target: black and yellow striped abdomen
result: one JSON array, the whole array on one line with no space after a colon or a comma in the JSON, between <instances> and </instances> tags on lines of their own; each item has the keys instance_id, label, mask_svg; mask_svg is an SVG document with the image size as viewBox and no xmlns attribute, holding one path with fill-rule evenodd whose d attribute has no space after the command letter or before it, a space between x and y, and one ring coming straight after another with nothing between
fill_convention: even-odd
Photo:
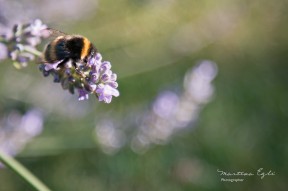
<instances>
[{"instance_id":1,"label":"black and yellow striped abdomen","mask_svg":"<svg viewBox=\"0 0 288 191\"><path fill-rule=\"evenodd\" d=\"M47 46L44 52L44 62L51 63L53 63L62 60L66 60L71 59L76 62L80 60L86 60L89 55L93 52L97 52L96 51L94 47L90 41L85 37L78 35L62 35L64 36L59 36L47 45Z\"/></svg>"}]
</instances>

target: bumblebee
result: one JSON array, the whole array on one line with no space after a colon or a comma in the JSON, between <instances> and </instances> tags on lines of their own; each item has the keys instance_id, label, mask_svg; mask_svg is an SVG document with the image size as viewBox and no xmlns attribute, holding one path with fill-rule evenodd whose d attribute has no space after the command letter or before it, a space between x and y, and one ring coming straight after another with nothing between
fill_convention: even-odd
<instances>
[{"instance_id":1,"label":"bumblebee","mask_svg":"<svg viewBox=\"0 0 288 191\"><path fill-rule=\"evenodd\" d=\"M97 52L96 48L95 47L86 37L79 35L69 35L57 30L49 28L46 29L46 32L50 32L49 37L54 36L55 38L48 44L44 50L43 57L43 62L47 64L61 61L62 62L58 65L60 66L65 63L69 60L71 60L74 66L76 67L76 63L81 62L87 63L90 57L93 57Z\"/></svg>"}]
</instances>

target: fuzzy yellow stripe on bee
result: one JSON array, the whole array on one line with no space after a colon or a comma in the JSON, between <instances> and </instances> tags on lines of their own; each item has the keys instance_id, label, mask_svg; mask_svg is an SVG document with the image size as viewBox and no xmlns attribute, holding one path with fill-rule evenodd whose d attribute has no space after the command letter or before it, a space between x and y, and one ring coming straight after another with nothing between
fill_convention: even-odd
<instances>
[{"instance_id":1,"label":"fuzzy yellow stripe on bee","mask_svg":"<svg viewBox=\"0 0 288 191\"><path fill-rule=\"evenodd\" d=\"M90 41L86 38L84 36L83 43L83 47L81 53L81 59L84 59L85 57L86 55L87 57L90 45Z\"/></svg>"},{"instance_id":2,"label":"fuzzy yellow stripe on bee","mask_svg":"<svg viewBox=\"0 0 288 191\"><path fill-rule=\"evenodd\" d=\"M50 59L54 61L58 60L57 59L56 53L57 49L56 51L56 46L59 41L60 40L64 38L64 36L60 36L58 37L49 44L51 44Z\"/></svg>"}]
</instances>

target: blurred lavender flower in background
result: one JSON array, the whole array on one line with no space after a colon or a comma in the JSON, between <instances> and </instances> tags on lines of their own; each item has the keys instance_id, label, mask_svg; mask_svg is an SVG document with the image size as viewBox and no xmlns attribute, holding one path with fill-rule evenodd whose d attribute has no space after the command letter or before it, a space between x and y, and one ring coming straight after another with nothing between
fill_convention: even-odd
<instances>
[{"instance_id":1,"label":"blurred lavender flower in background","mask_svg":"<svg viewBox=\"0 0 288 191\"><path fill-rule=\"evenodd\" d=\"M104 120L100 122L102 123L97 124L95 131L96 138L99 142L104 152L108 154L113 154L117 152L125 143L125 139L126 137L123 131L115 124L110 120Z\"/></svg>"},{"instance_id":2,"label":"blurred lavender flower in background","mask_svg":"<svg viewBox=\"0 0 288 191\"><path fill-rule=\"evenodd\" d=\"M45 33L42 32L43 29L47 28L47 26L43 24L41 20L37 19L32 22L27 24L18 24L13 27L12 31L6 33L1 35L0 41L1 45L0 47L3 52L1 58L10 58L13 62L14 66L19 69L20 68L27 66L27 63L35 59L35 56L41 57L42 53L37 50L36 46L40 44L42 40L47 37ZM3 54L7 54L6 56Z\"/></svg>"},{"instance_id":3,"label":"blurred lavender flower in background","mask_svg":"<svg viewBox=\"0 0 288 191\"><path fill-rule=\"evenodd\" d=\"M48 20L50 22L59 22L60 17L61 19L60 23L64 24L77 21L77 20L93 16L98 4L98 0L86 0L84 4L82 1L76 0L46 0L38 1L28 0L18 1L4 0L0 0L0 27L1 23L6 26L10 27L10 23L26 22L34 18L40 18L44 20ZM67 9L64 12L63 9L65 8ZM69 7L69 9L66 8Z\"/></svg>"},{"instance_id":4,"label":"blurred lavender flower in background","mask_svg":"<svg viewBox=\"0 0 288 191\"><path fill-rule=\"evenodd\" d=\"M184 85L186 92L191 99L195 102L202 104L208 102L213 94L214 90L214 88L212 84L211 86L211 81L216 77L217 73L217 68L215 63L211 61L207 60L204 60L199 63L195 68L186 75L184 81Z\"/></svg>"},{"instance_id":5,"label":"blurred lavender flower in background","mask_svg":"<svg viewBox=\"0 0 288 191\"><path fill-rule=\"evenodd\" d=\"M131 148L136 152L143 152L152 144L164 144L169 141L173 134L177 133L181 129L194 126L193 124L197 119L203 105L209 102L214 92L214 88L211 82L216 77L217 71L217 67L215 63L211 61L206 60L202 61L191 70L186 73L184 80L184 90L181 95L177 95L176 93L168 91L161 93L153 104L153 110L147 113L146 118L144 118L131 144Z\"/></svg>"},{"instance_id":6,"label":"blurred lavender flower in background","mask_svg":"<svg viewBox=\"0 0 288 191\"><path fill-rule=\"evenodd\" d=\"M12 110L5 115L0 117L0 150L10 155L15 155L21 151L29 141L42 132L43 126L43 116L41 112L37 109L34 108L29 110L25 113L23 115L16 110Z\"/></svg>"},{"instance_id":7,"label":"blurred lavender flower in background","mask_svg":"<svg viewBox=\"0 0 288 191\"><path fill-rule=\"evenodd\" d=\"M118 122L107 118L96 123L96 132L95 137L106 153L109 147L109 153L112 154L116 152L119 148L124 146L122 138L127 131L133 135L130 141L126 141L130 144L132 150L138 153L143 153L154 144L165 144L178 132L185 129L194 127L197 119L201 110L205 104L209 103L214 93L214 87L212 83L217 74L217 66L214 62L207 60L203 60L190 70L186 74L184 78L184 88L181 94L176 93L172 91L164 91L160 93L152 104L151 110L144 112L144 114L138 115L141 118L131 117L132 121L127 120L123 120L123 116ZM118 145L112 144L111 141L114 143L119 143ZM105 133L101 130L105 127ZM130 124L125 123L125 121L129 121ZM132 127L128 130L127 127ZM104 124L110 124L108 125L102 125Z\"/></svg>"}]
</instances>

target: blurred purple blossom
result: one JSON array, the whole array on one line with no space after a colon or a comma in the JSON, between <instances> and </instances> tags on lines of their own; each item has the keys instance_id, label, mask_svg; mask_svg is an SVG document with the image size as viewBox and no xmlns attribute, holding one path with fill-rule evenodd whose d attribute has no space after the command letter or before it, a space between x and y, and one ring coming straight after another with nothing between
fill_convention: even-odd
<instances>
[{"instance_id":1,"label":"blurred purple blossom","mask_svg":"<svg viewBox=\"0 0 288 191\"><path fill-rule=\"evenodd\" d=\"M1 29L1 24L11 27L8 25L18 22L26 22L34 18L41 18L50 22L59 22L65 24L70 22L71 24L77 20L82 19L82 21L85 17L89 17L95 13L95 9L97 8L98 0L86 0L85 3L78 0L53 0L31 1L28 0L22 1L0 0L0 31ZM67 9L64 11L62 10ZM57 6L54 5L57 4ZM66 8L69 7L69 9Z\"/></svg>"},{"instance_id":2,"label":"blurred purple blossom","mask_svg":"<svg viewBox=\"0 0 288 191\"><path fill-rule=\"evenodd\" d=\"M4 58L8 57L12 60L15 67L18 68L25 67L30 61L34 60L36 55L39 57L43 54L37 50L36 46L40 44L44 38L46 38L45 34L40 31L48 27L43 24L41 20L37 19L27 24L20 24L14 25L13 29L9 31L7 29L5 33L1 35L0 43L2 47L0 47L1 54L4 54L0 57ZM4 49L6 45L6 50Z\"/></svg>"},{"instance_id":3,"label":"blurred purple blossom","mask_svg":"<svg viewBox=\"0 0 288 191\"><path fill-rule=\"evenodd\" d=\"M136 135L131 144L132 149L137 152L143 152L148 148L150 144L164 144L170 140L171 136L181 129L193 126L192 123L196 121L203 105L209 102L214 92L214 88L211 81L217 76L217 66L213 61L205 60L199 63L192 69L187 72L184 79L184 89L181 95L172 92L166 91L160 94L153 103L153 111L147 113L140 126Z\"/></svg>"},{"instance_id":4,"label":"blurred purple blossom","mask_svg":"<svg viewBox=\"0 0 288 191\"><path fill-rule=\"evenodd\" d=\"M14 110L12 111L5 116L0 116L0 150L6 153L11 155L15 155L20 152L31 139L41 133L43 128L43 116L41 112L37 109L32 109L21 115L18 111Z\"/></svg>"},{"instance_id":5,"label":"blurred purple blossom","mask_svg":"<svg viewBox=\"0 0 288 191\"><path fill-rule=\"evenodd\" d=\"M184 86L183 91L178 93L168 90L161 92L155 99L151 106L151 110L143 111L139 114L134 114L137 112L129 112L132 113L121 117L121 120L116 121L111 119L110 116L105 119L99 121L96 125L96 129L97 139L98 140L106 153L107 147L115 151L124 146L123 142L116 146L111 147L107 137L109 134L109 140L118 140L119 136L112 132L116 131L120 134L124 134L128 131L133 135L130 141L128 141L132 150L138 153L143 153L153 145L162 144L166 144L177 133L184 129L193 128L204 105L210 101L214 92L214 87L212 83L217 74L217 66L214 62L207 60L203 60L190 70L187 71L184 80ZM105 134L99 132L99 126L103 126L103 124L110 124L109 127L105 129Z\"/></svg>"},{"instance_id":6,"label":"blurred purple blossom","mask_svg":"<svg viewBox=\"0 0 288 191\"><path fill-rule=\"evenodd\" d=\"M208 102L212 95L214 91L214 89L212 85L211 86L211 81L214 79L217 74L217 67L215 63L211 61L207 60L203 60L200 64L195 67L194 70L189 73L185 76L184 85L185 88L187 92L194 100L195 101L199 103L203 103Z\"/></svg>"},{"instance_id":7,"label":"blurred purple blossom","mask_svg":"<svg viewBox=\"0 0 288 191\"><path fill-rule=\"evenodd\" d=\"M168 119L177 111L174 109L178 107L179 99L178 95L176 93L169 91L163 91L156 99L156 100L153 105L153 112L159 116L163 118L167 118Z\"/></svg>"},{"instance_id":8,"label":"blurred purple blossom","mask_svg":"<svg viewBox=\"0 0 288 191\"><path fill-rule=\"evenodd\" d=\"M117 127L115 123L114 123L110 120L104 120L97 124L95 131L95 137L99 142L103 149L105 153L109 154L113 154L116 152L124 145L125 141L125 134Z\"/></svg>"},{"instance_id":9,"label":"blurred purple blossom","mask_svg":"<svg viewBox=\"0 0 288 191\"><path fill-rule=\"evenodd\" d=\"M37 36L41 37L46 33L42 33L43 30L47 28L47 25L43 24L41 20L39 19L35 19L37 20L33 20L35 21L31 23L24 31L26 34L30 34L32 36Z\"/></svg>"}]
</instances>

